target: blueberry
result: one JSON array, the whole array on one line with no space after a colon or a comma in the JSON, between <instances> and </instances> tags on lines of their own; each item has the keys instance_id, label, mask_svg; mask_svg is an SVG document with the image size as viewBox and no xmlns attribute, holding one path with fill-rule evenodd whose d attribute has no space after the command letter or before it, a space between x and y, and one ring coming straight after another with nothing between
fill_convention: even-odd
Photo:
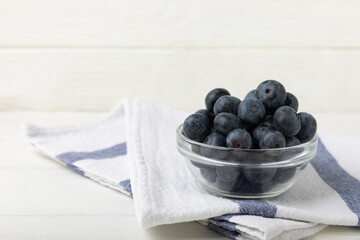
<instances>
[{"instance_id":1,"label":"blueberry","mask_svg":"<svg viewBox=\"0 0 360 240\"><path fill-rule=\"evenodd\" d=\"M234 189L235 181L231 182L225 182L221 180L218 178L216 178L216 180L215 184L218 189L222 191L228 192L232 191L233 187Z\"/></svg>"},{"instance_id":2,"label":"blueberry","mask_svg":"<svg viewBox=\"0 0 360 240\"><path fill-rule=\"evenodd\" d=\"M261 149L278 148L284 148L286 145L286 140L282 133L274 130L268 130L260 139L259 144Z\"/></svg>"},{"instance_id":3,"label":"blueberry","mask_svg":"<svg viewBox=\"0 0 360 240\"><path fill-rule=\"evenodd\" d=\"M265 134L268 130L274 130L275 128L272 120L266 120L264 121L255 127L252 131L252 136L255 142L258 143L259 143L261 136Z\"/></svg>"},{"instance_id":4,"label":"blueberry","mask_svg":"<svg viewBox=\"0 0 360 240\"><path fill-rule=\"evenodd\" d=\"M292 94L288 92L287 91L286 98L284 105L292 107L296 112L298 109L298 104L299 106L297 98Z\"/></svg>"},{"instance_id":5,"label":"blueberry","mask_svg":"<svg viewBox=\"0 0 360 240\"><path fill-rule=\"evenodd\" d=\"M188 116L184 122L184 124L183 129L187 137L195 141L200 142L204 141L204 140L209 134L211 130L211 123L204 115L200 114L193 114L189 116Z\"/></svg>"},{"instance_id":6,"label":"blueberry","mask_svg":"<svg viewBox=\"0 0 360 240\"><path fill-rule=\"evenodd\" d=\"M288 106L283 106L279 108L278 108L275 113L273 117L273 122L276 129L282 133L285 137L289 137L294 136L300 131L301 127L301 123L300 118L294 109Z\"/></svg>"},{"instance_id":7,"label":"blueberry","mask_svg":"<svg viewBox=\"0 0 360 240\"><path fill-rule=\"evenodd\" d=\"M302 112L298 114L300 118L301 124L301 129L297 135L296 136L300 141L302 143L306 142L310 140L315 136L317 128L317 123L314 117L310 114L305 112Z\"/></svg>"},{"instance_id":8,"label":"blueberry","mask_svg":"<svg viewBox=\"0 0 360 240\"><path fill-rule=\"evenodd\" d=\"M268 111L271 112L283 105L286 99L286 91L284 87L280 82L273 80L266 80L258 85L256 95L257 98L262 101Z\"/></svg>"},{"instance_id":9,"label":"blueberry","mask_svg":"<svg viewBox=\"0 0 360 240\"><path fill-rule=\"evenodd\" d=\"M235 148L249 149L252 148L253 144L253 141L250 134L245 130L243 129L234 129L227 135L226 139L226 143L228 147Z\"/></svg>"},{"instance_id":10,"label":"blueberry","mask_svg":"<svg viewBox=\"0 0 360 240\"><path fill-rule=\"evenodd\" d=\"M244 174L240 174L237 178L233 183L234 183L233 185L232 192L242 192L242 190L246 184L246 182L248 182L244 176L242 175Z\"/></svg>"},{"instance_id":11,"label":"blueberry","mask_svg":"<svg viewBox=\"0 0 360 240\"><path fill-rule=\"evenodd\" d=\"M228 153L225 149L223 150L219 149L215 149L209 146L210 147L205 146L201 146L200 152L201 150L201 155L209 158L222 159L226 157ZM226 138L222 134L215 132L213 132L206 138L204 142L205 144L213 146L226 147Z\"/></svg>"},{"instance_id":12,"label":"blueberry","mask_svg":"<svg viewBox=\"0 0 360 240\"><path fill-rule=\"evenodd\" d=\"M289 147L299 145L300 143L299 139L295 137L288 137L290 138L286 138L286 147Z\"/></svg>"},{"instance_id":13,"label":"blueberry","mask_svg":"<svg viewBox=\"0 0 360 240\"><path fill-rule=\"evenodd\" d=\"M251 91L245 96L245 98L243 99L250 98L256 98L256 89L255 89Z\"/></svg>"},{"instance_id":14,"label":"blueberry","mask_svg":"<svg viewBox=\"0 0 360 240\"><path fill-rule=\"evenodd\" d=\"M246 124L251 125L253 126L257 124L264 118L266 111L264 106L262 102L259 100L255 98L246 98L239 104L238 111L238 115L242 121Z\"/></svg>"},{"instance_id":15,"label":"blueberry","mask_svg":"<svg viewBox=\"0 0 360 240\"><path fill-rule=\"evenodd\" d=\"M243 169L243 173L246 178L247 179L252 183L259 184L267 182L271 180L274 176L276 172L276 169L274 168L264 168L262 169Z\"/></svg>"},{"instance_id":16,"label":"blueberry","mask_svg":"<svg viewBox=\"0 0 360 240\"><path fill-rule=\"evenodd\" d=\"M238 109L238 107L241 101L237 98L233 96L230 96L227 95L220 97L216 102L213 109L214 114L217 115L220 113L224 112L231 113L237 115Z\"/></svg>"},{"instance_id":17,"label":"blueberry","mask_svg":"<svg viewBox=\"0 0 360 240\"><path fill-rule=\"evenodd\" d=\"M230 95L230 94L226 89L222 88L217 88L212 90L211 90L207 95L205 99L205 103L207 110L211 113L213 113L213 108L215 103L221 96Z\"/></svg>"},{"instance_id":18,"label":"blueberry","mask_svg":"<svg viewBox=\"0 0 360 240\"><path fill-rule=\"evenodd\" d=\"M252 183L245 178L244 179L239 185L234 185L237 187L232 189L236 189L237 192L245 194L263 193L269 191L273 186L272 180L271 180L267 182L258 184L254 183Z\"/></svg>"},{"instance_id":19,"label":"blueberry","mask_svg":"<svg viewBox=\"0 0 360 240\"><path fill-rule=\"evenodd\" d=\"M198 110L196 113L204 115L208 120L212 123L214 119L214 117L213 113L210 112L206 109L200 109L202 110Z\"/></svg>"},{"instance_id":20,"label":"blueberry","mask_svg":"<svg viewBox=\"0 0 360 240\"><path fill-rule=\"evenodd\" d=\"M230 182L226 182L221 180L219 177L216 179L216 183L215 183L218 189L223 191L232 192L238 192L242 187L245 180L245 179L241 173L236 179Z\"/></svg>"},{"instance_id":21,"label":"blueberry","mask_svg":"<svg viewBox=\"0 0 360 240\"><path fill-rule=\"evenodd\" d=\"M216 180L216 176L217 178L216 172L214 168L206 167L202 167L201 169L200 167L200 172L204 179L208 181L209 182L215 182Z\"/></svg>"},{"instance_id":22,"label":"blueberry","mask_svg":"<svg viewBox=\"0 0 360 240\"><path fill-rule=\"evenodd\" d=\"M216 168L216 171L218 179L219 179L224 182L231 182L235 180L241 174L241 170L240 168L228 167L220 167Z\"/></svg>"},{"instance_id":23,"label":"blueberry","mask_svg":"<svg viewBox=\"0 0 360 240\"><path fill-rule=\"evenodd\" d=\"M231 131L234 129L239 128L241 128L243 124L242 123L241 119L237 116L233 114L229 113L220 113L215 117L213 126L214 126L215 131L220 133L224 135L226 135Z\"/></svg>"},{"instance_id":24,"label":"blueberry","mask_svg":"<svg viewBox=\"0 0 360 240\"><path fill-rule=\"evenodd\" d=\"M281 168L277 169L277 171L275 175L272 180L273 180L274 183L282 184L287 182L293 178L296 172L296 167L292 167L290 168Z\"/></svg>"}]
</instances>

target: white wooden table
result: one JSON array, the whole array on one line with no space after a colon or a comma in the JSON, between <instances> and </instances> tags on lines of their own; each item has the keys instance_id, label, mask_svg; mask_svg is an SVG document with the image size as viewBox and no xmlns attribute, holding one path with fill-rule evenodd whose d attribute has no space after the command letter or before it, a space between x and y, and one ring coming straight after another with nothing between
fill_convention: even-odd
<instances>
[{"instance_id":1,"label":"white wooden table","mask_svg":"<svg viewBox=\"0 0 360 240\"><path fill-rule=\"evenodd\" d=\"M30 239L58 240L63 239L158 239L228 239L195 222L183 223L157 227L150 229L144 229L138 226L136 219L132 200L120 193L103 186L79 175L46 157L41 155L20 136L20 123L54 124L77 123L93 121L101 117L104 113L96 112L2 112L0 116L0 142L2 157L0 161L0 239L9 239L13 240ZM316 114L320 131L360 135L360 129L353 128L352 124L360 121L360 114ZM345 227L329 227L309 239L343 239L354 240L360 239L360 229ZM346 128L338 128L339 122Z\"/></svg>"}]
</instances>

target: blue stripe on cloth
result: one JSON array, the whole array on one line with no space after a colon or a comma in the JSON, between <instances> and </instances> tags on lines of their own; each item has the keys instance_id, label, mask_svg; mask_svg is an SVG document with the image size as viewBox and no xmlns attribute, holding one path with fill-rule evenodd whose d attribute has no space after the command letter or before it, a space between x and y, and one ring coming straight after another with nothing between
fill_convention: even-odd
<instances>
[{"instance_id":1,"label":"blue stripe on cloth","mask_svg":"<svg viewBox=\"0 0 360 240\"><path fill-rule=\"evenodd\" d=\"M231 231L226 229L222 227L217 225L210 222L209 221L208 226L209 228L221 234L230 238L235 239L240 235L239 233L235 231Z\"/></svg>"},{"instance_id":2,"label":"blue stripe on cloth","mask_svg":"<svg viewBox=\"0 0 360 240\"><path fill-rule=\"evenodd\" d=\"M233 202L237 203L239 206L239 214L253 215L266 217L270 218L274 218L276 214L278 208L274 205L262 200L233 200Z\"/></svg>"},{"instance_id":3,"label":"blue stripe on cloth","mask_svg":"<svg viewBox=\"0 0 360 240\"><path fill-rule=\"evenodd\" d=\"M238 225L227 220L219 220L215 218L210 218L209 221L214 224L227 230L232 232L236 232L241 235L244 234L235 227Z\"/></svg>"},{"instance_id":4,"label":"blue stripe on cloth","mask_svg":"<svg viewBox=\"0 0 360 240\"><path fill-rule=\"evenodd\" d=\"M123 187L125 191L126 191L131 195L129 196L133 197L132 192L130 179L122 181L118 184Z\"/></svg>"},{"instance_id":5,"label":"blue stripe on cloth","mask_svg":"<svg viewBox=\"0 0 360 240\"><path fill-rule=\"evenodd\" d=\"M72 164L67 164L67 166L75 172L83 176L85 176L85 173L79 169L79 168Z\"/></svg>"},{"instance_id":6,"label":"blue stripe on cloth","mask_svg":"<svg viewBox=\"0 0 360 240\"><path fill-rule=\"evenodd\" d=\"M112 158L123 155L126 155L127 151L126 146L126 142L122 142L124 143L117 144L113 146L106 148L94 151L84 152L75 152L75 151L63 153L56 156L55 158L67 164L71 164L77 161L87 159L92 159L96 160Z\"/></svg>"},{"instance_id":7,"label":"blue stripe on cloth","mask_svg":"<svg viewBox=\"0 0 360 240\"><path fill-rule=\"evenodd\" d=\"M311 162L312 165L323 180L340 195L351 211L357 215L358 219L358 226L360 226L360 181L355 178L351 176L343 169L342 169L333 156L329 153L324 145L319 138L317 153L315 157Z\"/></svg>"}]
</instances>

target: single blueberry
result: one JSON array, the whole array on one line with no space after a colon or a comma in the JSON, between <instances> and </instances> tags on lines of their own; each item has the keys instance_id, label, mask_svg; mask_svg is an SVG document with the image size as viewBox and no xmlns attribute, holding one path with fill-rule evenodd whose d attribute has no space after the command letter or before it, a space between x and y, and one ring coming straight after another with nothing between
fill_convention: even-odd
<instances>
[{"instance_id":1,"label":"single blueberry","mask_svg":"<svg viewBox=\"0 0 360 240\"><path fill-rule=\"evenodd\" d=\"M246 98L239 104L238 109L238 115L242 121L246 124L253 126L257 124L264 118L266 111L264 106L263 103L259 100L255 98Z\"/></svg>"},{"instance_id":2,"label":"single blueberry","mask_svg":"<svg viewBox=\"0 0 360 240\"><path fill-rule=\"evenodd\" d=\"M261 169L244 169L242 170L244 175L251 183L260 184L270 181L274 176L276 173L276 169L274 168L263 168Z\"/></svg>"},{"instance_id":3,"label":"single blueberry","mask_svg":"<svg viewBox=\"0 0 360 240\"><path fill-rule=\"evenodd\" d=\"M287 138L286 139L286 147L296 146L297 145L301 144L301 143L298 138L294 137L289 137Z\"/></svg>"},{"instance_id":4,"label":"single blueberry","mask_svg":"<svg viewBox=\"0 0 360 240\"><path fill-rule=\"evenodd\" d=\"M248 93L247 94L244 99L249 98L256 98L256 89L253 90Z\"/></svg>"},{"instance_id":5,"label":"single blueberry","mask_svg":"<svg viewBox=\"0 0 360 240\"><path fill-rule=\"evenodd\" d=\"M184 124L183 129L187 137L195 141L200 142L204 141L204 140L209 134L210 133L212 124L211 123L204 115L200 114L193 114L189 116L188 116L184 122Z\"/></svg>"},{"instance_id":6,"label":"single blueberry","mask_svg":"<svg viewBox=\"0 0 360 240\"><path fill-rule=\"evenodd\" d=\"M296 136L300 141L302 143L306 142L310 140L315 136L317 128L317 123L315 118L310 114L305 112L302 112L298 114L300 118L301 124L301 128L299 132Z\"/></svg>"},{"instance_id":7,"label":"single blueberry","mask_svg":"<svg viewBox=\"0 0 360 240\"><path fill-rule=\"evenodd\" d=\"M264 121L255 127L252 131L252 136L255 142L258 143L259 143L261 137L269 130L274 130L275 128L273 124L273 121L269 119Z\"/></svg>"},{"instance_id":8,"label":"single blueberry","mask_svg":"<svg viewBox=\"0 0 360 240\"><path fill-rule=\"evenodd\" d=\"M210 112L206 109L200 109L202 110L198 110L196 113L204 115L208 120L212 123L214 119L214 114Z\"/></svg>"},{"instance_id":9,"label":"single blueberry","mask_svg":"<svg viewBox=\"0 0 360 240\"><path fill-rule=\"evenodd\" d=\"M205 157L219 159L223 159L228 155L228 151L225 150L227 149L216 149L210 146L226 147L226 138L222 134L215 132L213 132L205 139L204 144L210 145L209 147L205 146L201 146L200 152L201 150L201 155Z\"/></svg>"},{"instance_id":10,"label":"single blueberry","mask_svg":"<svg viewBox=\"0 0 360 240\"><path fill-rule=\"evenodd\" d=\"M291 180L294 176L296 172L296 167L292 167L288 168L278 168L277 171L272 180L275 184L276 183L280 184L285 183Z\"/></svg>"},{"instance_id":11,"label":"single blueberry","mask_svg":"<svg viewBox=\"0 0 360 240\"><path fill-rule=\"evenodd\" d=\"M261 149L278 148L284 148L286 145L286 140L282 133L278 131L273 130L269 130L260 138L259 145Z\"/></svg>"},{"instance_id":12,"label":"single blueberry","mask_svg":"<svg viewBox=\"0 0 360 240\"><path fill-rule=\"evenodd\" d=\"M204 179L208 181L209 182L215 182L216 180L217 175L216 174L216 170L214 168L206 167L202 167L201 169L200 167L200 172Z\"/></svg>"},{"instance_id":13,"label":"single blueberry","mask_svg":"<svg viewBox=\"0 0 360 240\"><path fill-rule=\"evenodd\" d=\"M218 88L211 90L207 95L205 99L205 103L207 110L211 113L213 113L213 108L216 101L221 97L226 95L230 95L230 94L226 89L222 88Z\"/></svg>"},{"instance_id":14,"label":"single blueberry","mask_svg":"<svg viewBox=\"0 0 360 240\"><path fill-rule=\"evenodd\" d=\"M292 107L295 111L298 111L298 106L299 106L297 98L292 94L288 92L287 91L286 98L284 105Z\"/></svg>"},{"instance_id":15,"label":"single blueberry","mask_svg":"<svg viewBox=\"0 0 360 240\"><path fill-rule=\"evenodd\" d=\"M273 122L276 129L282 133L286 137L290 137L294 136L299 133L299 132L301 128L301 123L300 118L294 109L288 106L283 106L279 108L278 108L275 113L273 117Z\"/></svg>"},{"instance_id":16,"label":"single blueberry","mask_svg":"<svg viewBox=\"0 0 360 240\"><path fill-rule=\"evenodd\" d=\"M233 114L229 113L220 113L215 117L213 126L216 132L218 132L224 135L226 135L231 131L234 129L241 128L243 125L241 119L237 116Z\"/></svg>"},{"instance_id":17,"label":"single blueberry","mask_svg":"<svg viewBox=\"0 0 360 240\"><path fill-rule=\"evenodd\" d=\"M283 105L286 99L286 91L283 85L279 82L275 80L266 80L258 85L256 95L257 98L262 101L267 110L271 113L272 112L279 107Z\"/></svg>"},{"instance_id":18,"label":"single blueberry","mask_svg":"<svg viewBox=\"0 0 360 240\"><path fill-rule=\"evenodd\" d=\"M234 129L227 135L226 139L226 143L228 147L235 148L249 149L253 147L253 141L250 134L245 130L243 129Z\"/></svg>"},{"instance_id":19,"label":"single blueberry","mask_svg":"<svg viewBox=\"0 0 360 240\"><path fill-rule=\"evenodd\" d=\"M216 171L218 179L219 179L224 182L231 182L235 180L241 174L241 170L240 168L228 167L220 167L216 168Z\"/></svg>"},{"instance_id":20,"label":"single blueberry","mask_svg":"<svg viewBox=\"0 0 360 240\"><path fill-rule=\"evenodd\" d=\"M238 107L241 101L237 98L233 96L226 95L221 97L215 102L215 104L213 110L215 116L223 112L231 113L235 115L237 115Z\"/></svg>"}]
</instances>

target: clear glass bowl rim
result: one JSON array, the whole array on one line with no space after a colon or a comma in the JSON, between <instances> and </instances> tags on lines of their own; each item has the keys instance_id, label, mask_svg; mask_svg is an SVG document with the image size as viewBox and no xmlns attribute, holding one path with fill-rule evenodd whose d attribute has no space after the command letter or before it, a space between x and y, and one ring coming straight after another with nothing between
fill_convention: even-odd
<instances>
[{"instance_id":1,"label":"clear glass bowl rim","mask_svg":"<svg viewBox=\"0 0 360 240\"><path fill-rule=\"evenodd\" d=\"M181 153L186 155L187 157L191 158L191 161L194 161L208 165L225 166L230 166L254 168L260 168L283 167L290 167L296 165L302 164L310 161L308 156L311 154L316 154L316 145L315 148L315 153L309 151L309 154L301 155L294 159L283 160L278 162L258 163L249 163L231 162L224 160L208 158L197 154L191 151L184 150L178 143L178 148ZM224 147L214 146L209 145L197 142L192 140L188 138L182 134L183 124L180 124L176 130L178 139L191 145L196 145L200 147L202 146L208 148L231 152L235 151L239 152L243 152L252 153L250 152L258 153L262 153L277 152L282 150L286 151L287 150L302 149L306 150L317 144L318 138L317 134L309 141L295 146L283 148L267 149L244 149Z\"/></svg>"}]
</instances>

